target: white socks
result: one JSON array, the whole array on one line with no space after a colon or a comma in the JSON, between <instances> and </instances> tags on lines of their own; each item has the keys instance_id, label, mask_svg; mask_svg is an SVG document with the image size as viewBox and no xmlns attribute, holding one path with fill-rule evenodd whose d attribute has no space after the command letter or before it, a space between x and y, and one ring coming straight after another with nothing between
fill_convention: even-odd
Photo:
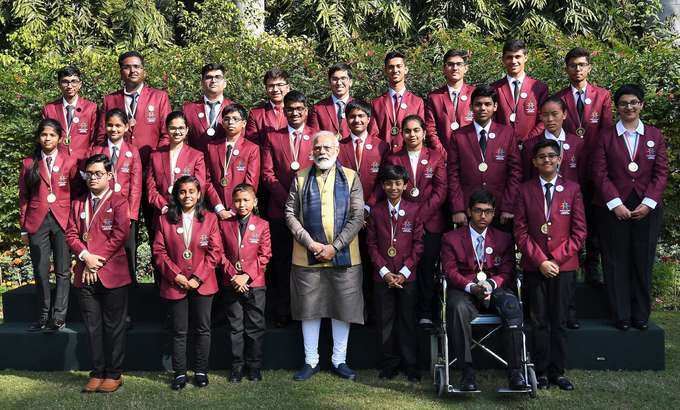
<instances>
[{"instance_id":1,"label":"white socks","mask_svg":"<svg viewBox=\"0 0 680 410\"><path fill-rule=\"evenodd\" d=\"M318 342L320 330L321 319L316 319L312 320L302 320L302 327L305 356L305 363L314 368L318 365L319 361L318 346ZM332 357L332 364L336 367L346 362L346 356L350 325L349 323L333 319L332 320L333 352Z\"/></svg>"}]
</instances>

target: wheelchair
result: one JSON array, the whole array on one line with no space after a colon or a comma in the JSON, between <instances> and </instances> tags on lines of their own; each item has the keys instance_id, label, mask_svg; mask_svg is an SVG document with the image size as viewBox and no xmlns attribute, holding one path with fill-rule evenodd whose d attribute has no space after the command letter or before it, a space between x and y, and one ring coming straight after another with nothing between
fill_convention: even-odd
<instances>
[{"instance_id":1,"label":"wheelchair","mask_svg":"<svg viewBox=\"0 0 680 410\"><path fill-rule=\"evenodd\" d=\"M458 359L450 360L449 351L449 344L447 332L447 279L441 268L441 263L437 263L437 281L441 288L439 294L441 307L440 311L441 319L439 324L431 336L431 369L433 376L435 391L440 397L447 393L458 395L480 393L480 390L472 391L460 391L450 381L450 368ZM481 314L470 322L472 326L492 326L491 330L477 340L473 336L471 349L480 348L507 368L509 363L483 343L503 328L501 317L494 314ZM513 390L506 388L498 388L497 392L503 394L527 394L532 398L537 397L537 380L533 363L531 363L526 341L526 333L521 328L522 338L521 368L528 385L525 390ZM516 279L518 301L522 307L521 283L522 277L518 272Z\"/></svg>"}]
</instances>

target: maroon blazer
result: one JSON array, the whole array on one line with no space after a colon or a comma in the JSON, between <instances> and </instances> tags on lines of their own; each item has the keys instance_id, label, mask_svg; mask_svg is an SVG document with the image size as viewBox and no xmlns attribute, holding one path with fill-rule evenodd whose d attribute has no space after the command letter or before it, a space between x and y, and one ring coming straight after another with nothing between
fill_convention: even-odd
<instances>
[{"instance_id":1,"label":"maroon blazer","mask_svg":"<svg viewBox=\"0 0 680 410\"><path fill-rule=\"evenodd\" d=\"M68 153L78 159L84 159L91 146L95 144L96 137L96 133L98 129L98 109L97 104L79 96L77 102L70 134L71 140L69 145L64 144L64 139L68 130L65 111L63 104L63 98L61 97L56 100L45 105L42 110L42 117L52 119L58 121L62 127L64 133L60 142L61 147L68 148Z\"/></svg>"},{"instance_id":2,"label":"maroon blazer","mask_svg":"<svg viewBox=\"0 0 680 410\"><path fill-rule=\"evenodd\" d=\"M66 242L74 254L78 256L85 250L105 258L104 266L98 272L98 277L103 286L109 289L121 287L130 284L132 280L128 268L128 264L124 246L130 232L129 206L125 198L118 193L113 192L109 198L98 205L99 212L92 218L89 231L86 230L85 212L86 199L91 195L88 191L86 195L73 202L66 232ZM77 257L73 285L79 288L84 286L82 274L86 264ZM87 231L89 236L88 241L83 241L83 235Z\"/></svg>"},{"instance_id":3,"label":"maroon blazer","mask_svg":"<svg viewBox=\"0 0 680 410\"><path fill-rule=\"evenodd\" d=\"M579 251L584 244L587 233L583 202L580 188L577 184L558 175L552 201L552 205L550 214L551 224L547 235L541 232L541 225L546 223L544 211L545 196L538 177L522 184L519 188L514 216L514 234L516 242L522 254L521 267L526 271L538 271L540 263L552 259L559 265L561 271L572 271L579 268Z\"/></svg>"},{"instance_id":4,"label":"maroon blazer","mask_svg":"<svg viewBox=\"0 0 680 410\"><path fill-rule=\"evenodd\" d=\"M166 117L171 111L168 95L166 91L154 88L145 84L138 99L135 117L136 125L130 128L130 132L126 136L126 141L130 142L139 150L143 166L147 166L151 151L161 146L170 144L165 124ZM119 108L125 112L125 100L123 90L119 90L104 97L101 115L99 123L98 142L104 142L106 138L106 126L104 117L107 111L114 108Z\"/></svg>"},{"instance_id":5,"label":"maroon blazer","mask_svg":"<svg viewBox=\"0 0 680 410\"><path fill-rule=\"evenodd\" d=\"M35 191L29 194L25 181L26 176L32 168L34 158L30 157L23 160L18 182L19 190L19 221L22 230L33 235L41 226L48 212L51 211L61 228L65 230L67 226L72 198L76 197L81 189L81 183L75 158L67 154L65 150L60 150L57 155L55 161L52 165L52 174L50 179L45 162L41 160L39 165L40 183ZM50 204L46 200L50 192L48 182L52 184L52 191L56 196L56 201Z\"/></svg>"},{"instance_id":6,"label":"maroon blazer","mask_svg":"<svg viewBox=\"0 0 680 410\"><path fill-rule=\"evenodd\" d=\"M567 179L575 182L581 184L586 176L587 170L586 163L583 157L584 140L576 135L565 131L565 141L562 146L562 162L560 167L559 174ZM534 166L532 161L533 157L533 147L539 142L545 138L545 133L530 138L522 144L521 152L523 171L523 181L538 178L538 170Z\"/></svg>"},{"instance_id":7,"label":"maroon blazer","mask_svg":"<svg viewBox=\"0 0 680 410\"><path fill-rule=\"evenodd\" d=\"M251 184L257 192L260 174L260 147L241 136L236 143L232 153L227 174L228 182L226 187L221 185L221 181L224 175L224 168L226 156L226 140L212 142L207 146L206 163L209 181L206 193L212 207L221 204L228 210L232 207L232 191L238 184L245 183Z\"/></svg>"},{"instance_id":8,"label":"maroon blazer","mask_svg":"<svg viewBox=\"0 0 680 410\"><path fill-rule=\"evenodd\" d=\"M464 84L458 97L458 105L454 113L454 105L452 101L446 84L441 87L430 92L427 99L425 109L425 120L427 131L427 137L431 147L439 149L446 153L448 149L455 130L451 128L452 123L457 122L460 128L472 123L473 119L473 115L471 105L471 95L476 87L472 85Z\"/></svg>"},{"instance_id":9,"label":"maroon blazer","mask_svg":"<svg viewBox=\"0 0 680 410\"><path fill-rule=\"evenodd\" d=\"M224 98L217 115L217 121L215 127L215 133L212 137L207 134L209 127L209 119L205 114L205 105L203 97L197 101L184 103L182 109L183 112L187 118L189 127L189 131L187 140L189 145L205 154L207 150L207 145L212 141L219 141L225 138L225 133L222 124L222 108L233 103L230 99Z\"/></svg>"},{"instance_id":10,"label":"maroon blazer","mask_svg":"<svg viewBox=\"0 0 680 410\"><path fill-rule=\"evenodd\" d=\"M218 292L218 287L215 269L222 258L223 252L216 215L210 212L204 212L204 222L200 221L194 216L189 250L193 253L191 259L187 260L182 256L185 249L182 234L177 232L178 228L182 228L181 215L179 224L171 223L167 215L160 216L158 228L152 246L154 261L161 273L161 277L159 285L161 298L172 300L183 299L189 292L179 287L174 280L177 275L183 275L189 279L194 275L202 282L196 291L201 295L212 295Z\"/></svg>"},{"instance_id":11,"label":"maroon blazer","mask_svg":"<svg viewBox=\"0 0 680 410\"><path fill-rule=\"evenodd\" d=\"M400 151L403 145L403 136L401 132L401 122L407 115L416 114L423 118L425 114L424 103L422 99L410 91L406 90L403 96L401 108L399 109L396 124L394 122L394 107L393 100L388 92L374 99L371 103L373 111L369 125L369 133L373 130L377 130L378 136L389 144L392 152L396 152ZM391 135L391 128L396 125L399 129L399 133L395 136Z\"/></svg>"},{"instance_id":12,"label":"maroon blazer","mask_svg":"<svg viewBox=\"0 0 680 410\"><path fill-rule=\"evenodd\" d=\"M522 178L521 160L514 131L511 127L492 122L487 140L486 161L488 168L486 172L479 171L478 167L482 160L481 151L474 124L469 125L456 132L448 153L447 177L448 181L448 199L451 212L463 212L467 207L469 198L473 192L482 188L492 193L496 199L496 209L501 211L512 212L518 187ZM491 139L491 133L496 136Z\"/></svg>"},{"instance_id":13,"label":"maroon blazer","mask_svg":"<svg viewBox=\"0 0 680 410\"><path fill-rule=\"evenodd\" d=\"M357 171L362 185L365 204L371 207L376 204L376 192L382 192L382 188L378 182L377 178L382 164L389 152L389 145L374 133L368 135L364 144L361 164L357 168L354 145L351 136L346 137L340 141L340 147L338 156L338 160L342 166Z\"/></svg>"},{"instance_id":14,"label":"maroon blazer","mask_svg":"<svg viewBox=\"0 0 680 410\"><path fill-rule=\"evenodd\" d=\"M231 279L238 273L234 266L238 260L242 266L242 272L247 274L250 278L249 286L255 288L265 287L265 272L271 256L271 239L268 221L251 214L241 242L240 252L239 253L238 237L239 223L236 216L218 222L224 247L224 253L221 263L222 268L225 274L222 278L223 286L231 287Z\"/></svg>"},{"instance_id":15,"label":"maroon blazer","mask_svg":"<svg viewBox=\"0 0 680 410\"><path fill-rule=\"evenodd\" d=\"M287 120L282 108L278 116L270 102L266 101L261 104L257 107L251 109L246 126L245 135L247 139L262 147L265 142L267 134L278 131L287 129Z\"/></svg>"},{"instance_id":16,"label":"maroon blazer","mask_svg":"<svg viewBox=\"0 0 680 410\"><path fill-rule=\"evenodd\" d=\"M265 187L270 193L267 217L280 219L284 218L284 208L295 173L291 168L294 157L290 147L290 138L286 127L279 131L268 133L261 153L262 157L262 180ZM301 170L313 165L312 150L312 137L318 131L305 126L303 132L303 138L300 144L298 159Z\"/></svg>"},{"instance_id":17,"label":"maroon blazer","mask_svg":"<svg viewBox=\"0 0 680 410\"><path fill-rule=\"evenodd\" d=\"M595 204L601 206L618 197L625 202L633 191L642 199L648 197L661 204L666 187L669 173L666 143L663 134L655 127L644 125L644 135L640 136L636 161L639 167L638 172L632 172L627 169L630 158L623 136L618 136L615 127L605 131L599 136L597 148L592 157L592 177L596 187Z\"/></svg>"},{"instance_id":18,"label":"maroon blazer","mask_svg":"<svg viewBox=\"0 0 680 410\"><path fill-rule=\"evenodd\" d=\"M514 101L512 92L506 76L505 76L491 85L498 91L498 108L494 119L499 123L512 126L514 129L519 141L523 141L532 135L536 135L543 131L544 127L540 119L540 110L541 104L548 98L548 88L546 84L540 81L526 75L521 85L520 92L516 114L516 119L514 123L509 120L514 106ZM522 93L526 93L526 97L522 97Z\"/></svg>"},{"instance_id":19,"label":"maroon blazer","mask_svg":"<svg viewBox=\"0 0 680 410\"><path fill-rule=\"evenodd\" d=\"M170 153L168 145L152 152L146 174L146 184L148 201L158 214L159 212L172 201L172 195L169 189L174 184L174 180L186 175L195 176L199 181L201 185L203 194L205 194L207 187L207 181L206 170L203 153L185 144L181 149L173 170L174 178L172 178L170 166Z\"/></svg>"},{"instance_id":20,"label":"maroon blazer","mask_svg":"<svg viewBox=\"0 0 680 410\"><path fill-rule=\"evenodd\" d=\"M351 134L346 120L343 120L339 125L335 108L332 97L329 96L325 99L318 102L312 108L307 123L313 129L329 131L341 135L342 138L346 138ZM351 97L350 97L347 103L348 104L353 101Z\"/></svg>"},{"instance_id":21,"label":"maroon blazer","mask_svg":"<svg viewBox=\"0 0 680 410\"><path fill-rule=\"evenodd\" d=\"M418 204L417 212L420 219L424 222L424 226L427 231L433 233L442 233L446 225L443 209L447 194L446 160L440 152L434 149L423 147L418 161L416 185L420 194L416 197L411 196L411 190L414 186L413 181L413 173L406 147L396 154L391 155L385 160L386 164L401 165L409 172L409 181L403 194L404 199ZM384 191L379 197L384 198Z\"/></svg>"},{"instance_id":22,"label":"maroon blazer","mask_svg":"<svg viewBox=\"0 0 680 410\"><path fill-rule=\"evenodd\" d=\"M469 283L476 283L476 275L479 270L475 255L475 250L473 246L469 226L447 232L442 238L441 253L442 268L450 284L457 289L464 290ZM512 285L513 272L515 260L514 251L514 244L510 235L493 227L488 227L484 239L485 254L482 267L488 278L493 279L498 288Z\"/></svg>"},{"instance_id":23,"label":"maroon blazer","mask_svg":"<svg viewBox=\"0 0 680 410\"><path fill-rule=\"evenodd\" d=\"M372 209L367 228L367 246L370 258L374 266L374 281L379 282L383 281L379 273L380 269L384 266L388 268L391 273L398 274L400 269L405 266L412 272L407 279L408 283L416 280L416 274L418 263L423 251L423 225L418 213L419 204L402 200L399 205L400 211L404 211L404 215L399 215L397 221L394 241L391 240L391 232L389 207L387 201L380 202ZM396 257L389 257L387 252L391 244L397 249Z\"/></svg>"},{"instance_id":24,"label":"maroon blazer","mask_svg":"<svg viewBox=\"0 0 680 410\"><path fill-rule=\"evenodd\" d=\"M597 146L598 137L602 131L611 128L614 124L612 118L612 105L610 92L604 88L598 87L588 83L586 89L586 97L590 100L590 104L585 103L584 107L583 126L585 133L583 138L585 143L584 152L584 162L590 170L590 157ZM567 117L563 125L566 133L576 133L576 129L579 128L579 118L571 87L571 85L558 92L556 96L560 97L566 104L568 108Z\"/></svg>"},{"instance_id":25,"label":"maroon blazer","mask_svg":"<svg viewBox=\"0 0 680 410\"><path fill-rule=\"evenodd\" d=\"M138 220L141 201L143 180L142 171L142 165L140 153L135 146L123 141L121 147L118 160L114 172L115 176L110 183L110 188L114 190L116 182L121 185L120 195L128 201L130 209L129 214L130 219L134 220ZM90 151L90 155L103 154L110 158L110 151L106 140L102 145L93 146Z\"/></svg>"}]
</instances>

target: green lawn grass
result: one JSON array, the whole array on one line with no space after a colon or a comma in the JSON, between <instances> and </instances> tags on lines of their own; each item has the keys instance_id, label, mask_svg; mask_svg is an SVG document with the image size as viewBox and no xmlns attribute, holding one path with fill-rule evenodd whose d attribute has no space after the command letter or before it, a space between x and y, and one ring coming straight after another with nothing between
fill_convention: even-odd
<instances>
[{"instance_id":1,"label":"green lawn grass","mask_svg":"<svg viewBox=\"0 0 680 410\"><path fill-rule=\"evenodd\" d=\"M666 370L661 372L611 372L575 370L567 372L577 386L574 392L564 392L554 389L539 392L539 398L531 399L526 396L500 396L494 390L506 382L502 371L478 371L478 382L483 392L477 396L436 398L429 375L419 384L411 385L401 378L386 382L377 379L377 371L360 371L357 383L341 380L324 371L305 383L293 382L291 371L264 371L264 382L257 384L246 381L236 386L227 382L227 371L215 371L210 376L211 384L203 390L189 385L184 391L174 392L169 389L170 374L155 372L131 372L124 376L125 384L118 392L109 395L99 394L84 395L78 392L87 379L87 372L48 372L0 371L0 408L7 408L213 408L319 408L323 409L350 408L391 409L462 407L487 408L580 408L584 409L605 408L613 409L626 408L676 408L680 394L680 313L655 312L652 318L666 330Z\"/></svg>"}]
</instances>

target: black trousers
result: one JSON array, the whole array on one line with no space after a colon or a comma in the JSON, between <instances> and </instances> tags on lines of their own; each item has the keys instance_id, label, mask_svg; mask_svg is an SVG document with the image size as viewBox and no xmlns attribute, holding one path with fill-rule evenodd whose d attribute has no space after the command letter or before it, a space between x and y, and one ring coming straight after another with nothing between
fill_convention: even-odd
<instances>
[{"instance_id":1,"label":"black trousers","mask_svg":"<svg viewBox=\"0 0 680 410\"><path fill-rule=\"evenodd\" d=\"M271 275L270 298L272 305L272 313L276 317L290 316L290 274L292 261L293 239L292 235L287 227L284 219L270 219L270 227L272 247L272 257L270 263Z\"/></svg>"},{"instance_id":2,"label":"black trousers","mask_svg":"<svg viewBox=\"0 0 680 410\"><path fill-rule=\"evenodd\" d=\"M98 280L94 285L87 285L79 289L79 303L89 341L93 370L90 374L90 377L118 379L122 373L126 344L127 327L125 323L125 318L127 314L129 286L109 289L104 287Z\"/></svg>"},{"instance_id":3,"label":"black trousers","mask_svg":"<svg viewBox=\"0 0 680 410\"><path fill-rule=\"evenodd\" d=\"M137 221L131 220L130 231L129 235L124 245L126 253L128 263L128 267L133 283L137 283L137 278L136 274L137 270L137 245L138 223Z\"/></svg>"},{"instance_id":4,"label":"black trousers","mask_svg":"<svg viewBox=\"0 0 680 410\"><path fill-rule=\"evenodd\" d=\"M262 343L266 327L264 314L266 299L266 288L253 288L245 295L239 294L232 287L222 289L225 303L225 310L227 315L232 356L231 369L243 368L244 364L251 369L260 369L262 365Z\"/></svg>"},{"instance_id":5,"label":"black trousers","mask_svg":"<svg viewBox=\"0 0 680 410\"><path fill-rule=\"evenodd\" d=\"M376 320L380 333L381 355L380 368L385 369L394 369L401 365L407 369L416 367L417 359L416 318L417 286L415 282L404 282L403 289L389 288L385 282L374 282Z\"/></svg>"},{"instance_id":6,"label":"black trousers","mask_svg":"<svg viewBox=\"0 0 680 410\"><path fill-rule=\"evenodd\" d=\"M435 266L441 250L441 243L442 233L432 233L425 230L423 238L424 250L418 265L416 281L418 289L419 302L417 303L418 317L432 320L433 312L436 311L434 292L435 276Z\"/></svg>"},{"instance_id":7,"label":"black trousers","mask_svg":"<svg viewBox=\"0 0 680 410\"><path fill-rule=\"evenodd\" d=\"M597 223L598 219L596 211L596 207L592 205L594 193L594 187L592 182L587 182L582 189L582 193L585 206L585 212L587 228L586 251L585 260L583 264L586 281L602 279L599 272L601 249L599 237L597 233Z\"/></svg>"},{"instance_id":8,"label":"black trousers","mask_svg":"<svg viewBox=\"0 0 680 410\"><path fill-rule=\"evenodd\" d=\"M603 208L598 209L600 226L598 231L601 239L604 272L611 313L614 321L648 321L651 309L651 300L650 293L652 272L657 244L662 225L663 210L660 204L643 219L638 221L619 221L613 212ZM635 209L642 201L634 194L623 203L631 210Z\"/></svg>"},{"instance_id":9,"label":"black trousers","mask_svg":"<svg viewBox=\"0 0 680 410\"><path fill-rule=\"evenodd\" d=\"M48 320L51 315L53 319L65 320L67 312L70 287L70 251L65 239L65 234L52 214L48 212L43 222L37 231L29 237L29 246L32 265L36 286L35 285L39 320ZM56 281L56 293L52 311L51 288L49 280L50 254L52 254Z\"/></svg>"},{"instance_id":10,"label":"black trousers","mask_svg":"<svg viewBox=\"0 0 680 410\"><path fill-rule=\"evenodd\" d=\"M363 275L362 286L364 296L365 316L366 323L373 320L372 316L375 311L374 304L374 280L373 275L374 267L371 261L368 251L366 240L367 235L366 228L360 230L358 235L359 239L359 247L362 264Z\"/></svg>"},{"instance_id":11,"label":"black trousers","mask_svg":"<svg viewBox=\"0 0 680 410\"><path fill-rule=\"evenodd\" d=\"M472 331L470 322L479 315L480 309L485 310L481 301L474 296L459 289L449 289L447 297L447 315L448 329L454 352L460 366L471 365L472 361L471 349ZM506 348L506 356L510 369L516 369L520 367L522 354L522 326L523 316L516 296L507 289L499 288L492 292L489 309L500 316L504 324L504 344ZM513 318L500 307L502 303L514 303L517 309Z\"/></svg>"},{"instance_id":12,"label":"black trousers","mask_svg":"<svg viewBox=\"0 0 680 410\"><path fill-rule=\"evenodd\" d=\"M188 334L191 333L194 350L194 372L207 374L209 363L209 358L211 338L211 315L213 295L207 296L201 295L195 291L190 291L185 298L177 300L168 300L168 307L172 325L172 364L174 373L183 374L187 372L187 346Z\"/></svg>"},{"instance_id":13,"label":"black trousers","mask_svg":"<svg viewBox=\"0 0 680 410\"><path fill-rule=\"evenodd\" d=\"M532 325L533 341L533 361L538 375L546 375L550 377L556 377L564 374L567 353L566 348L566 324L570 290L574 280L575 271L561 271L558 276L553 278L547 278L537 271L531 271L524 274L529 315L529 319Z\"/></svg>"}]
</instances>

